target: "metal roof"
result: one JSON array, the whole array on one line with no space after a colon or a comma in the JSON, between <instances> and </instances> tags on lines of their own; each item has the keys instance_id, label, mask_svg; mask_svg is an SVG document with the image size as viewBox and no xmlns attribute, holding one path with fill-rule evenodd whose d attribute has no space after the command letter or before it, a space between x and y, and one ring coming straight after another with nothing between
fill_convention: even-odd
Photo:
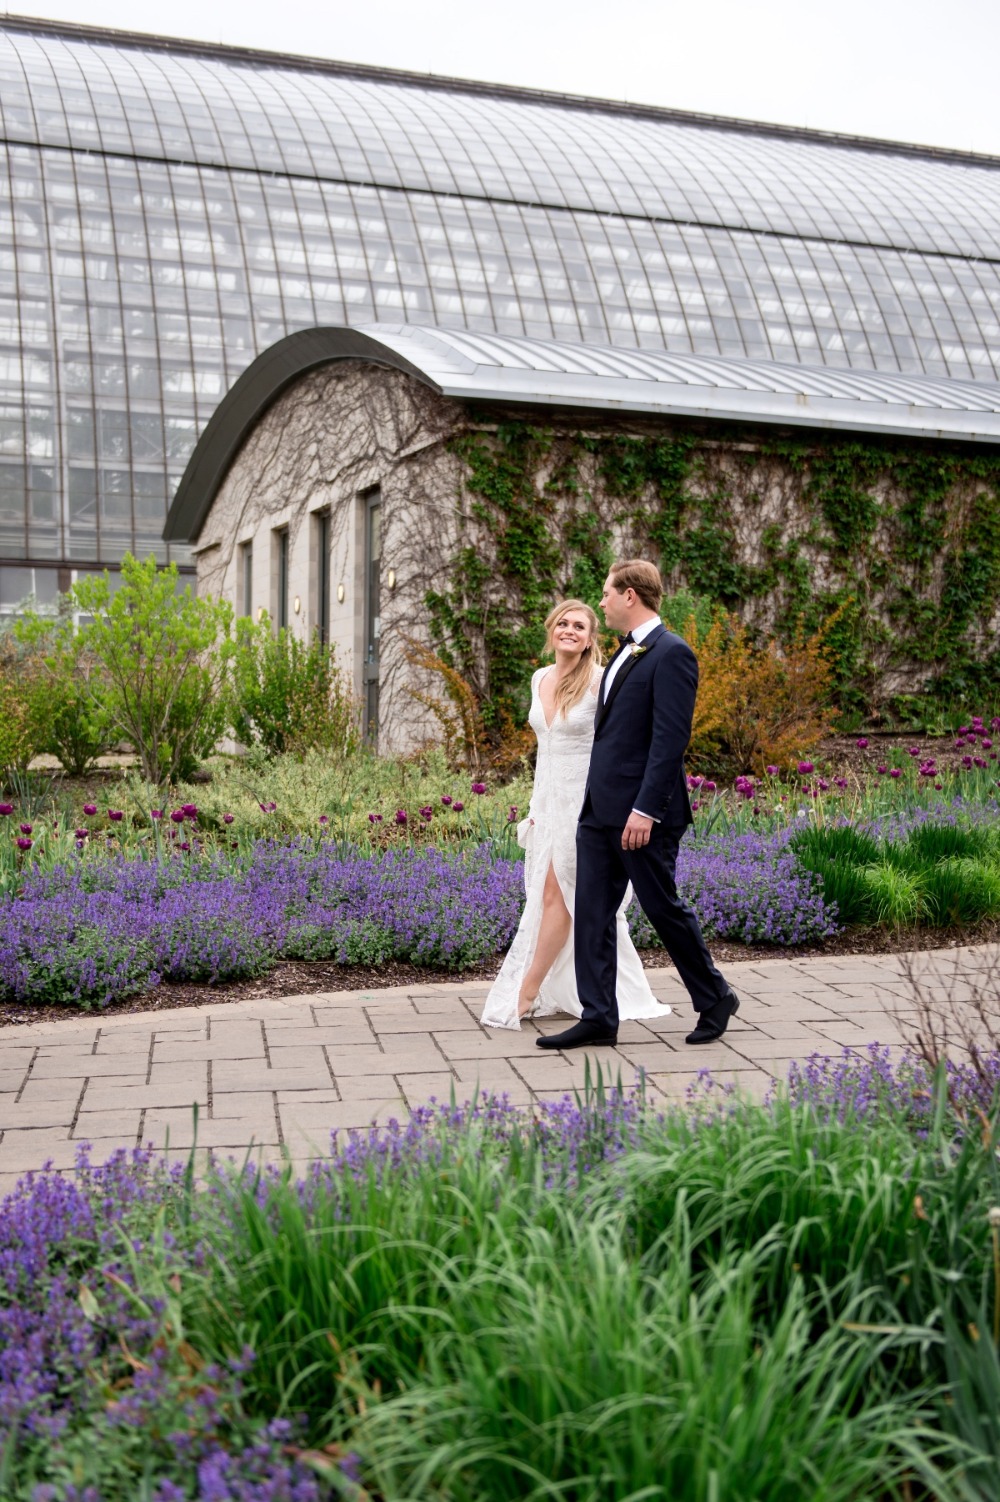
<instances>
[{"instance_id":1,"label":"metal roof","mask_svg":"<svg viewBox=\"0 0 1000 1502\"><path fill-rule=\"evenodd\" d=\"M170 509L163 537L173 541L196 541L227 470L259 420L283 392L309 371L348 358L398 368L453 400L573 411L748 423L1000 445L1000 384L834 370L824 368L481 334L409 324L376 324L358 328L317 328L290 335L257 359L224 398L195 448Z\"/></svg>"}]
</instances>

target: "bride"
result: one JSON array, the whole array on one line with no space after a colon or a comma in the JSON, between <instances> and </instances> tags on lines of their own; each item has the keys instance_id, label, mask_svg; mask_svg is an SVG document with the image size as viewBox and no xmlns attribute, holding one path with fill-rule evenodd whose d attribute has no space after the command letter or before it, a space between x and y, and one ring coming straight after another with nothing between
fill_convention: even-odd
<instances>
[{"instance_id":1,"label":"bride","mask_svg":"<svg viewBox=\"0 0 1000 1502\"><path fill-rule=\"evenodd\" d=\"M545 621L547 651L555 654L554 665L538 669L532 677L529 722L539 744L529 813L517 831L525 852L525 906L516 935L487 998L481 1020L485 1025L518 1029L522 1018L564 1012L579 1017L582 1009L577 994L574 965L573 918L576 877L576 827L586 788L601 670L598 618L591 608L576 599L557 604ZM617 993L621 1019L668 1015L670 1007L655 1000L628 931L624 912L632 895L629 887L617 915L618 957Z\"/></svg>"}]
</instances>

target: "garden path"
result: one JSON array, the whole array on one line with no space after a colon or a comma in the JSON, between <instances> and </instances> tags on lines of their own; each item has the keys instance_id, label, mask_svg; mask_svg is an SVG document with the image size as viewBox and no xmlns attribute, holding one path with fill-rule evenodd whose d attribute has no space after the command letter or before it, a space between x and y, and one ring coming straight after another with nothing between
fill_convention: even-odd
<instances>
[{"instance_id":1,"label":"garden path","mask_svg":"<svg viewBox=\"0 0 1000 1502\"><path fill-rule=\"evenodd\" d=\"M119 1147L146 1143L186 1156L194 1138L193 1103L198 1105L197 1146L239 1156L250 1150L272 1160L287 1152L297 1167L327 1147L330 1131L381 1123L429 1100L467 1099L478 1086L521 1103L557 1099L583 1085L586 1053L539 1053L534 1023L519 1033L483 1029L478 1021L486 984L461 983L279 998L9 1027L0 1034L0 1194L49 1159L58 1169L71 1168L81 1142L90 1142L97 1162ZM796 1060L880 1043L898 1052L916 1023L921 997L941 1017L986 994L1000 1030L1000 958L996 949L956 948L924 954L788 959L728 964L725 972L743 1001L742 1010L720 1042L693 1050L683 1043L693 1017L674 970L648 971L655 994L676 1007L667 1018L623 1024L617 1050L594 1050L589 1059L630 1084L641 1067L653 1098L681 1098L703 1069L757 1097ZM547 1018L539 1027L557 1031L565 1021Z\"/></svg>"}]
</instances>

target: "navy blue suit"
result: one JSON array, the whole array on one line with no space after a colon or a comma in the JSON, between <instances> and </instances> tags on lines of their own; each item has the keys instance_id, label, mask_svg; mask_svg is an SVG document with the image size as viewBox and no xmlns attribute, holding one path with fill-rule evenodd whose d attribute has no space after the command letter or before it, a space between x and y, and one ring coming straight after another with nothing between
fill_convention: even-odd
<instances>
[{"instance_id":1,"label":"navy blue suit","mask_svg":"<svg viewBox=\"0 0 1000 1502\"><path fill-rule=\"evenodd\" d=\"M618 1027L616 913L629 884L677 968L699 1013L730 994L730 989L709 955L694 912L679 899L674 879L678 844L692 818L683 759L690 737L698 679L697 659L686 641L658 625L644 637L638 656L625 646L626 658L616 673L606 700L599 694L589 775L577 833L577 877L575 907L575 957L577 984L584 1018L612 1032ZM633 808L656 819L647 846L628 852L621 847L621 833Z\"/></svg>"}]
</instances>

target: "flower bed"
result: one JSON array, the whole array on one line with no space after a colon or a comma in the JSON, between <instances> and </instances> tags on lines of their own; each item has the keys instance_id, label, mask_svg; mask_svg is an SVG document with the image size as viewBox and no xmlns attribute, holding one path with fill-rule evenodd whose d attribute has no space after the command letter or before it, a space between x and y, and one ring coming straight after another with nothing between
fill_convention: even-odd
<instances>
[{"instance_id":1,"label":"flower bed","mask_svg":"<svg viewBox=\"0 0 1000 1502\"><path fill-rule=\"evenodd\" d=\"M17 894L0 898L0 1000L101 1005L166 981L220 982L260 974L281 958L373 964L393 959L458 971L502 952L510 944L523 904L523 866L485 847L450 853L425 848L371 853L341 848L334 841L258 842L249 852L142 860L112 853L26 875ZM683 846L679 867L680 887L698 909L709 935L789 944L834 932L835 916L822 899L819 878L797 867L784 833L764 837L741 835ZM632 915L638 943L657 942L637 908Z\"/></svg>"},{"instance_id":2,"label":"flower bed","mask_svg":"<svg viewBox=\"0 0 1000 1502\"><path fill-rule=\"evenodd\" d=\"M935 1082L918 1061L872 1057L814 1061L766 1105L752 1106L704 1080L691 1109L660 1113L616 1089L524 1113L501 1101L421 1111L409 1124L354 1134L297 1184L284 1174L215 1169L199 1192L190 1173L137 1152L67 1179L51 1172L28 1178L0 1210L0 1490L6 1502L394 1502L425 1496L457 1502L541 1502L557 1493L593 1502L750 1496L797 1502L807 1493L834 1502L925 1496L979 1502L995 1497L1000 1377L996 1345L996 1223L1000 1218L995 1124L985 1125L1000 1061Z\"/></svg>"}]
</instances>

